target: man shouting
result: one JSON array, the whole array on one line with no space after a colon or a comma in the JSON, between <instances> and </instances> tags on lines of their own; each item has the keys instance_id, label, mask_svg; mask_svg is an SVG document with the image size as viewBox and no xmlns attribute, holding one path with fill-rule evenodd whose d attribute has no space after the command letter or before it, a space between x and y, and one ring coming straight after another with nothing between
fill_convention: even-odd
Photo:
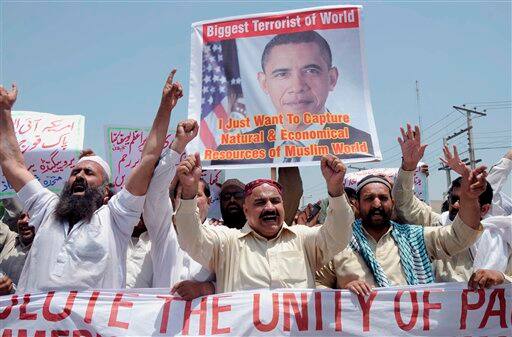
<instances>
[{"instance_id":1,"label":"man shouting","mask_svg":"<svg viewBox=\"0 0 512 337\"><path fill-rule=\"evenodd\" d=\"M218 293L261 288L313 288L315 283L314 271L346 247L351 236L351 225L354 220L354 215L344 194L343 181L346 169L341 160L333 156L322 157L321 170L327 185L330 200L327 220L322 227L288 226L284 221L284 211L281 185L270 179L259 179L246 184L244 191L245 196L243 207L247 222L241 230L220 226L210 226L202 224L198 214L196 198L201 171L200 159L197 155L188 157L180 163L177 171L182 187L182 200L176 212L176 224L179 244L192 258L216 274Z\"/></svg>"},{"instance_id":2,"label":"man shouting","mask_svg":"<svg viewBox=\"0 0 512 337\"><path fill-rule=\"evenodd\" d=\"M17 142L11 116L11 109L17 97L17 89L15 84L9 92L0 86L0 165L7 180L14 188L30 216L30 225L34 226L36 235L21 275L18 287L19 292L29 292L72 289L79 290L109 288L124 288L127 245L134 226L139 220L143 206L147 188L158 159L164 145L171 112L183 92L180 83L173 83L174 70L168 78L164 88L161 103L142 153L140 163L132 172L122 190L108 201L108 184L110 177L110 169L105 161L97 156L87 156L80 159L73 168L60 197L42 186L27 168Z\"/></svg>"}]
</instances>

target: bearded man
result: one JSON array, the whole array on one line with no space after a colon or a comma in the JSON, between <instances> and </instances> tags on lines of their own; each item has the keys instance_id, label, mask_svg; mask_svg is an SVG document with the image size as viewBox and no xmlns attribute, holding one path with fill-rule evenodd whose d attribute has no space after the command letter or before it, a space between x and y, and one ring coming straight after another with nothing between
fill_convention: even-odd
<instances>
[{"instance_id":1,"label":"bearded man","mask_svg":"<svg viewBox=\"0 0 512 337\"><path fill-rule=\"evenodd\" d=\"M217 284L217 293L264 288L310 288L314 286L314 271L347 246L351 233L350 226L354 219L353 213L344 194L343 181L346 169L340 159L330 155L322 158L321 168L330 198L330 207L326 221L322 227L289 226L284 222L285 216L281 184L269 179L259 179L245 185L243 210L248 221L241 230L220 226L209 226L201 223L196 198L201 171L200 158L198 154L185 158L178 167L177 173L182 185L182 199L175 216L179 244L192 258L216 274Z\"/></svg>"},{"instance_id":2,"label":"bearded man","mask_svg":"<svg viewBox=\"0 0 512 337\"><path fill-rule=\"evenodd\" d=\"M430 260L443 259L466 249L474 243L483 230L480 221L478 198L486 189L486 168L482 166L472 171L465 167L461 181L460 196L460 209L452 224L444 227L427 227L404 224L399 224L391 220L393 212L394 202L391 192L392 187L388 180L380 176L370 175L361 180L356 187L360 218L353 223L353 235L350 246L317 273L317 285L321 287L349 289L357 294L368 294L372 287L385 287L397 285L408 285L425 284L435 282ZM410 140L416 138L419 144L419 127L414 134L409 127L408 135L403 137Z\"/></svg>"},{"instance_id":3,"label":"bearded man","mask_svg":"<svg viewBox=\"0 0 512 337\"><path fill-rule=\"evenodd\" d=\"M130 236L140 217L146 193L152 174L164 145L171 112L182 94L181 84L173 83L174 69L168 78L163 90L162 100L143 150L140 163L131 173L124 188L108 201L109 189L110 169L105 161L97 156L87 156L80 159L73 168L60 197L42 186L27 168L16 138L11 115L11 109L17 97L17 88L13 84L11 92L0 86L0 165L7 180L14 188L30 216L30 225L34 226L36 235L21 275L18 287L19 293L58 290L82 290L107 288L112 289L125 287L126 251Z\"/></svg>"}]
</instances>

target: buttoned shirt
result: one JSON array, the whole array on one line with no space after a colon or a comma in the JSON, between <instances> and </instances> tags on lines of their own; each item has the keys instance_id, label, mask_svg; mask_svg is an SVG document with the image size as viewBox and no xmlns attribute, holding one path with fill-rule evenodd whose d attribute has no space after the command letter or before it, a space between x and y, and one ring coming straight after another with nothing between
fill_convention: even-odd
<instances>
[{"instance_id":1,"label":"buttoned shirt","mask_svg":"<svg viewBox=\"0 0 512 337\"><path fill-rule=\"evenodd\" d=\"M241 230L218 226L208 226L201 224L196 199L181 201L176 213L176 225L180 246L195 260L216 273L217 292L226 292L264 288L314 288L314 272L347 246L352 233L351 226L354 216L345 195L334 198L330 198L330 206L326 221L322 227L289 226L284 223L275 238L268 240L254 231L247 222Z\"/></svg>"},{"instance_id":2,"label":"buttoned shirt","mask_svg":"<svg viewBox=\"0 0 512 337\"><path fill-rule=\"evenodd\" d=\"M444 259L457 253L465 249L473 243L480 233L480 230L476 230L464 224L460 218L456 217L452 225L440 227L428 227L424 228L424 239L427 252L431 260ZM363 280L374 287L375 283L373 274L365 262L362 256L351 248L347 247L344 251L334 257L334 259L328 265L323 267L317 274L317 286L321 287L336 288L345 288L348 283L354 280ZM363 229L363 232L376 259L380 264L388 279L391 285L407 285L407 279L402 267L400 259L399 248L391 234L392 227L390 227L386 233L377 241Z\"/></svg>"},{"instance_id":3,"label":"buttoned shirt","mask_svg":"<svg viewBox=\"0 0 512 337\"><path fill-rule=\"evenodd\" d=\"M18 286L18 292L28 292L60 290L115 289L125 287L126 264L126 251L134 226L138 223L144 202L144 196L135 196L123 189L109 200L108 204L102 206L95 211L90 221L78 221L70 231L68 221L58 221L54 214L59 198L56 194L45 188L35 179L26 184L17 194L23 203L30 216L30 225L34 226L36 234L22 272Z\"/></svg>"},{"instance_id":4,"label":"buttoned shirt","mask_svg":"<svg viewBox=\"0 0 512 337\"><path fill-rule=\"evenodd\" d=\"M426 226L443 226L451 223L447 214L440 215L432 211L431 207L427 205L415 197L412 191L414 172L400 169L393 189L393 194L397 215L403 220L408 223ZM474 260L475 250L469 247L460 252L434 262L435 276L437 282L467 282L474 271ZM511 283L512 279L512 266L511 257L507 256L508 250L502 249L503 254L501 258L508 262L506 270L501 270L504 274L506 281ZM482 222L482 229L485 229L492 221L492 217L485 216ZM476 245L479 245L477 237ZM497 245L495 249L500 249Z\"/></svg>"},{"instance_id":5,"label":"buttoned shirt","mask_svg":"<svg viewBox=\"0 0 512 337\"><path fill-rule=\"evenodd\" d=\"M151 255L153 263L153 287L164 288L172 287L178 282L192 279L198 281L213 280L213 275L208 269L204 268L190 257L187 253L182 250L179 245L175 229L173 225L173 209L169 195L169 186L176 173L176 166L179 162L181 154L169 149L163 155L154 171L147 193L146 201L144 205L143 218L152 244Z\"/></svg>"},{"instance_id":6,"label":"buttoned shirt","mask_svg":"<svg viewBox=\"0 0 512 337\"><path fill-rule=\"evenodd\" d=\"M153 270L151 257L150 253L151 245L147 231L142 233L139 237L132 237L129 243L127 251L126 270L126 288L152 288Z\"/></svg>"}]
</instances>

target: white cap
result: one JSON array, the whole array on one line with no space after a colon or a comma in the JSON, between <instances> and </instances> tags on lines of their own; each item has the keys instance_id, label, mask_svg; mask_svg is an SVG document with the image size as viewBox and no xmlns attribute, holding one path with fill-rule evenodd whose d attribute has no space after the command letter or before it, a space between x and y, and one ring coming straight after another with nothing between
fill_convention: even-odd
<instances>
[{"instance_id":1,"label":"white cap","mask_svg":"<svg viewBox=\"0 0 512 337\"><path fill-rule=\"evenodd\" d=\"M101 166L107 175L109 182L111 178L111 172L110 167L107 163L106 161L105 161L100 157L96 155L92 155L94 156L85 156L80 159L79 160L77 163L78 164L85 161L91 161L95 162Z\"/></svg>"}]
</instances>

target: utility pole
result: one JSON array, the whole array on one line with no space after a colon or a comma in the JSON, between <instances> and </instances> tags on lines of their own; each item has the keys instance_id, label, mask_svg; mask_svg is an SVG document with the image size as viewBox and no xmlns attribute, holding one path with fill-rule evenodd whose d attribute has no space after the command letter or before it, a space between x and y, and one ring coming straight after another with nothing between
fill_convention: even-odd
<instances>
[{"instance_id":1,"label":"utility pole","mask_svg":"<svg viewBox=\"0 0 512 337\"><path fill-rule=\"evenodd\" d=\"M421 131L422 127L421 119L420 102L420 98L419 87L419 83L416 79L415 85L416 83L416 94L417 106L418 120L418 124L420 128Z\"/></svg>"},{"instance_id":2,"label":"utility pole","mask_svg":"<svg viewBox=\"0 0 512 337\"><path fill-rule=\"evenodd\" d=\"M445 170L446 174L447 190L447 192L451 185L451 170L449 166L445 166L444 163L441 162L441 167L437 170ZM445 137L443 137L443 145L447 147L448 145L448 139Z\"/></svg>"},{"instance_id":3,"label":"utility pole","mask_svg":"<svg viewBox=\"0 0 512 337\"><path fill-rule=\"evenodd\" d=\"M457 106L453 106L453 108L460 112L465 112L466 114L467 125L468 141L469 162L471 169L475 169L476 165L480 160L477 161L475 156L473 138L472 127L472 119L471 114L475 114L481 116L486 116L485 109L483 113L476 110L477 108L467 109L464 104L462 107Z\"/></svg>"}]
</instances>

